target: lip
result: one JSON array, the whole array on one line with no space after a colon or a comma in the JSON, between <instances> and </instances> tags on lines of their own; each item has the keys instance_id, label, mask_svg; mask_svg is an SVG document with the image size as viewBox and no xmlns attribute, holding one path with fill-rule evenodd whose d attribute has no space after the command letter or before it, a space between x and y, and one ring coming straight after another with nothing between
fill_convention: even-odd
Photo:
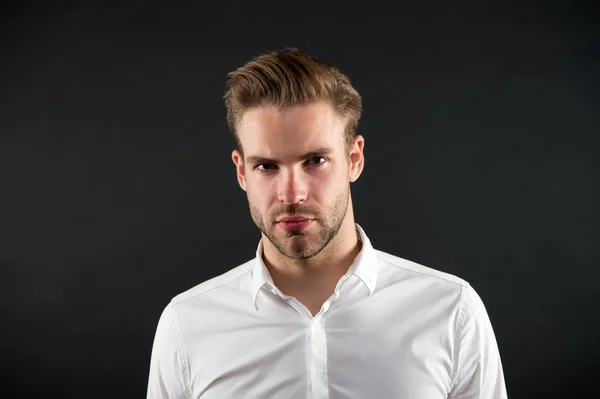
<instances>
[{"instance_id":1,"label":"lip","mask_svg":"<svg viewBox=\"0 0 600 399\"><path fill-rule=\"evenodd\" d=\"M303 230L311 224L314 219L310 219L299 217L291 217L289 218L284 218L277 222L278 226L287 231L296 231Z\"/></svg>"},{"instance_id":2,"label":"lip","mask_svg":"<svg viewBox=\"0 0 600 399\"><path fill-rule=\"evenodd\" d=\"M311 220L313 219L301 216L293 216L289 217L286 217L282 218L277 222L299 222L307 220Z\"/></svg>"}]
</instances>

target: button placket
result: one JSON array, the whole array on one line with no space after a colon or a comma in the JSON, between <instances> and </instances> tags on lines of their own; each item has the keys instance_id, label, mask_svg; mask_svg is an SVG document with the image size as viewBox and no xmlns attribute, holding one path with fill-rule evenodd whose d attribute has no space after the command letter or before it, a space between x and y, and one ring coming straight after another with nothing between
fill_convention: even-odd
<instances>
[{"instance_id":1,"label":"button placket","mask_svg":"<svg viewBox=\"0 0 600 399\"><path fill-rule=\"evenodd\" d=\"M310 345L311 367L310 371L311 379L312 397L316 399L324 399L329 397L327 369L327 342L323 322L322 312L311 321L311 333Z\"/></svg>"}]
</instances>

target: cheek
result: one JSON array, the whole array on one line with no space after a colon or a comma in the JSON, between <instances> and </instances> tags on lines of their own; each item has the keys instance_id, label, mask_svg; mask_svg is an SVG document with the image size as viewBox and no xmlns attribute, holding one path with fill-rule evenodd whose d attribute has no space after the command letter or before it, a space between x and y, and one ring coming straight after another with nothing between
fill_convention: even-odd
<instances>
[{"instance_id":1,"label":"cheek","mask_svg":"<svg viewBox=\"0 0 600 399\"><path fill-rule=\"evenodd\" d=\"M316 181L310 186L310 190L309 195L313 201L320 205L324 207L329 207L338 195L343 188L341 183L344 183L337 177L329 177L329 178Z\"/></svg>"},{"instance_id":2,"label":"cheek","mask_svg":"<svg viewBox=\"0 0 600 399\"><path fill-rule=\"evenodd\" d=\"M269 203L273 201L274 195L272 188L269 184L264 184L264 182L256 181L252 181L247 183L246 192L247 196L252 205L259 208L259 209L263 210L269 206Z\"/></svg>"},{"instance_id":3,"label":"cheek","mask_svg":"<svg viewBox=\"0 0 600 399\"><path fill-rule=\"evenodd\" d=\"M332 173L325 174L316 180L317 189L323 192L331 193L334 192L338 192L343 185L347 182L347 176L344 171L340 168Z\"/></svg>"}]
</instances>

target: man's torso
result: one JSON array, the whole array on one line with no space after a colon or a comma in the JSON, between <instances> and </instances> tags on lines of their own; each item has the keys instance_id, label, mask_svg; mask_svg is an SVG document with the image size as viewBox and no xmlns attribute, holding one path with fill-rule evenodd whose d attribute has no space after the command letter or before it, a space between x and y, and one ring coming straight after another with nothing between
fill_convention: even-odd
<instances>
[{"instance_id":1,"label":"man's torso","mask_svg":"<svg viewBox=\"0 0 600 399\"><path fill-rule=\"evenodd\" d=\"M320 313L314 319L305 307L293 298L281 297L267 286L260 290L254 307L249 290L252 272L250 262L176 297L174 303L194 398L345 398L446 398L452 386L456 333L460 312L461 291L466 283L459 278L377 251L377 286L372 295L356 276L351 275L340 286L339 292L326 301Z\"/></svg>"}]
</instances>

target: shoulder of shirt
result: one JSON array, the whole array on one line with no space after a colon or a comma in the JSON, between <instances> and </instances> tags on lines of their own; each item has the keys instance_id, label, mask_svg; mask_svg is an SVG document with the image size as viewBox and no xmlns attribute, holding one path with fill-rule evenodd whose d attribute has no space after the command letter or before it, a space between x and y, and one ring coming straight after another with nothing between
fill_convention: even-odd
<instances>
[{"instance_id":1,"label":"shoulder of shirt","mask_svg":"<svg viewBox=\"0 0 600 399\"><path fill-rule=\"evenodd\" d=\"M195 286L173 297L171 301L171 305L175 305L202 295L208 292L223 286L247 274L253 269L254 263L254 259L252 259L220 275L216 276L198 284Z\"/></svg>"},{"instance_id":2,"label":"shoulder of shirt","mask_svg":"<svg viewBox=\"0 0 600 399\"><path fill-rule=\"evenodd\" d=\"M375 249L378 258L383 261L391 265L404 270L409 273L419 274L419 275L445 281L463 287L470 287L469 282L455 275L431 268L406 259Z\"/></svg>"},{"instance_id":3,"label":"shoulder of shirt","mask_svg":"<svg viewBox=\"0 0 600 399\"><path fill-rule=\"evenodd\" d=\"M223 286L243 276L252 271L254 264L254 258L222 274L209 279L173 297L170 304L174 305L202 295L212 290ZM378 259L407 272L446 281L464 287L470 287L469 283L460 277L425 266L417 263L385 252L380 250L374 249Z\"/></svg>"}]
</instances>

